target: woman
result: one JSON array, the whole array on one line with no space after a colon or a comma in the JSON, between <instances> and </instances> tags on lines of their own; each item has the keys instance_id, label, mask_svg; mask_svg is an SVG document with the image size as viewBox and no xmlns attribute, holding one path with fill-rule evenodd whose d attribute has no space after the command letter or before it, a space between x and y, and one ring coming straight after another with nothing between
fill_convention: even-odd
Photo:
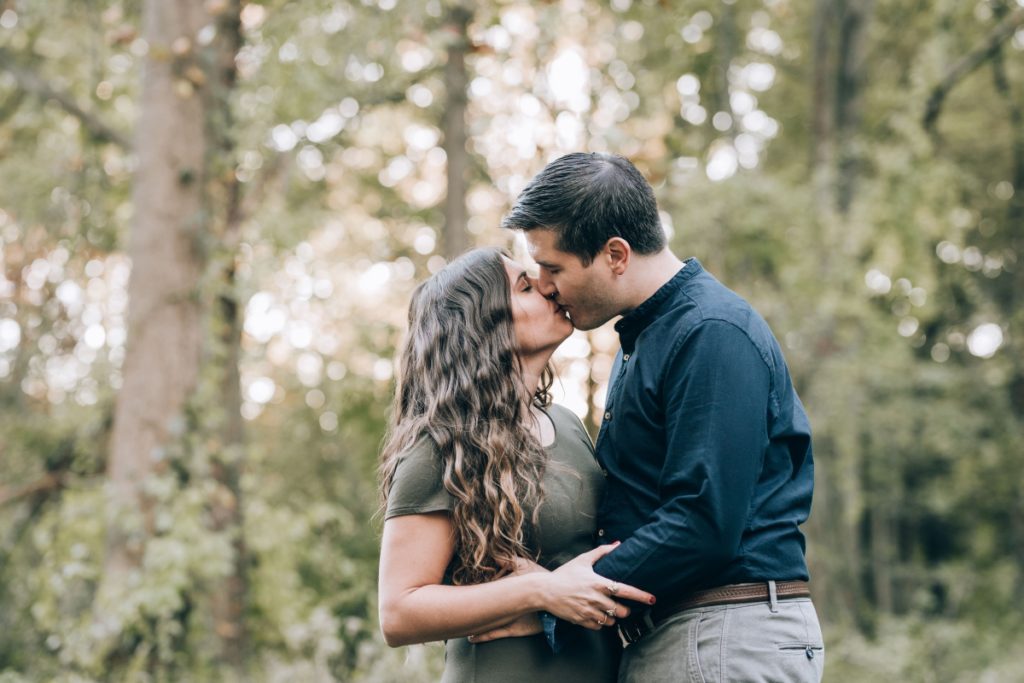
<instances>
[{"instance_id":1,"label":"woman","mask_svg":"<svg viewBox=\"0 0 1024 683\"><path fill-rule=\"evenodd\" d=\"M603 482L589 438L578 418L566 409L550 405L551 374L548 362L555 348L573 332L571 323L555 303L541 296L523 268L495 249L479 249L462 256L419 286L413 295L390 433L382 453L382 486L386 509L382 544L379 593L381 627L389 646L447 639L444 681L614 681L619 647L607 627L629 612L611 597L653 602L651 594L598 577L591 565L614 546L592 549L596 508ZM542 636L536 614L541 609L581 626L558 636L563 648L556 656ZM529 635L473 643L468 636L503 628L502 633Z\"/></svg>"}]
</instances>

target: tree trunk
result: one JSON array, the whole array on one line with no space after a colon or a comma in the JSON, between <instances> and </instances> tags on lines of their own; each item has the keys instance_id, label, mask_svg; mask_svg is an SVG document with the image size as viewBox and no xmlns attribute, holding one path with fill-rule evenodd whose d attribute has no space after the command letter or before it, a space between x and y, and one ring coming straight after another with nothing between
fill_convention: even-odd
<instances>
[{"instance_id":1,"label":"tree trunk","mask_svg":"<svg viewBox=\"0 0 1024 683\"><path fill-rule=\"evenodd\" d=\"M831 615L841 612L838 591L833 589L831 579L834 573L831 569L830 561L832 553L827 541L833 536L832 532L836 527L836 507L832 500L831 477L828 469L829 465L819 461L815 463L812 513L803 527L803 532L808 539L820 539L822 541L807 543L805 556L808 572L811 578L812 593L819 616L823 621L835 623L839 620ZM815 447L820 447L822 443L815 443Z\"/></svg>"},{"instance_id":2,"label":"tree trunk","mask_svg":"<svg viewBox=\"0 0 1024 683\"><path fill-rule=\"evenodd\" d=\"M842 216L848 214L854 196L857 177L860 170L861 160L856 141L861 120L862 104L862 89L866 48L866 33L873 0L845 0L840 21L835 116L838 150L836 185L836 208Z\"/></svg>"},{"instance_id":3,"label":"tree trunk","mask_svg":"<svg viewBox=\"0 0 1024 683\"><path fill-rule=\"evenodd\" d=\"M443 123L444 147L447 157L447 188L443 242L443 255L450 260L465 251L468 246L466 198L467 185L466 176L469 165L465 115L467 103L467 90L468 78L465 61L466 55L469 50L468 25L472 17L471 11L460 3L450 7L447 22L447 31L450 40L444 74L446 93L446 105Z\"/></svg>"},{"instance_id":4,"label":"tree trunk","mask_svg":"<svg viewBox=\"0 0 1024 683\"><path fill-rule=\"evenodd\" d=\"M834 81L831 76L834 68L832 56L831 41L832 23L835 11L835 0L817 0L814 16L813 27L812 140L811 160L812 176L816 202L820 215L826 215L832 208L832 187L834 175Z\"/></svg>"},{"instance_id":5,"label":"tree trunk","mask_svg":"<svg viewBox=\"0 0 1024 683\"><path fill-rule=\"evenodd\" d=\"M135 217L129 251L134 266L130 282L129 333L122 388L117 401L108 474L119 512L142 511L144 525L131 534L111 523L105 583L116 588L139 563L145 540L153 531L143 484L148 476L162 468L163 453L188 427L200 430L205 444L217 443L211 454L211 472L218 485L209 503L212 528L231 536L235 552L235 569L212 590L210 608L223 662L240 670L244 662L246 575L240 486L243 431L240 413L241 396L238 367L242 321L235 280L235 261L241 221L240 190L236 176L230 100L237 74L234 60L241 45L240 0L211 3L200 0L146 0L143 14L144 36L150 47L145 64L136 149L140 163L133 187ZM218 31L208 47L195 44L199 30L213 21ZM186 414L195 415L196 425L186 424Z\"/></svg>"},{"instance_id":6,"label":"tree trunk","mask_svg":"<svg viewBox=\"0 0 1024 683\"><path fill-rule=\"evenodd\" d=\"M892 614L894 610L892 571L893 560L892 555L891 523L887 503L875 507L870 511L871 555L870 561L873 590L876 608L884 614Z\"/></svg>"},{"instance_id":7,"label":"tree trunk","mask_svg":"<svg viewBox=\"0 0 1024 683\"><path fill-rule=\"evenodd\" d=\"M1010 232L1007 242L1008 252L1019 255L1024 254L1024 108L1006 69L1001 45L993 58L994 85L1005 103L1009 122L1012 130L1011 161L1012 195L1008 201L1005 224ZM1024 320L1020 306L1021 291L1024 286L1024 270L1018 264L999 278L998 298L1010 330L1021 329ZM1024 503L1019 496L1009 512L1009 537L1020 576L1024 576ZM1017 353L1012 355L1012 371L1006 386L1018 425L1024 424L1024 359ZM1008 454L1007 472L1020 472L1024 464L1024 460L1015 450L1009 449ZM1002 20L1001 25L1014 21L1024 20L1024 9L1018 9ZM1015 583L1014 598L1018 603L1024 599L1024 586L1018 579ZM1011 344L1019 344L1011 335Z\"/></svg>"},{"instance_id":8,"label":"tree trunk","mask_svg":"<svg viewBox=\"0 0 1024 683\"><path fill-rule=\"evenodd\" d=\"M233 571L212 592L212 612L223 661L241 674L244 666L247 641L244 617L248 590L247 557L243 527L241 479L244 448L244 433L241 415L241 391L239 370L242 325L241 310L235 275L242 216L240 186L236 176L231 97L237 78L236 57L242 44L240 13L241 0L229 0L217 16L217 37L210 47L214 72L204 93L207 101L207 128L209 139L207 168L214 170L209 189L209 214L213 220L217 249L212 258L218 290L210 306L215 338L211 340L213 349L203 364L211 366L208 374L216 379L212 390L216 397L218 419L204 427L221 445L219 456L213 459L212 473L218 484L217 493L210 502L213 529L231 533L235 559Z\"/></svg>"},{"instance_id":9,"label":"tree trunk","mask_svg":"<svg viewBox=\"0 0 1024 683\"><path fill-rule=\"evenodd\" d=\"M212 593L212 609L215 628L220 640L222 660L240 671L244 664L247 642L244 618L248 592L247 569L247 556L243 526L241 482L243 430L240 412L241 394L238 366L242 324L237 300L222 297L222 314L223 336L219 341L226 351L226 365L222 368L220 397L224 401L225 413L224 421L218 431L223 448L222 455L213 462L213 475L218 483L217 494L211 501L211 516L215 530L232 533L235 559L233 571ZM224 275L233 285L234 269Z\"/></svg>"},{"instance_id":10,"label":"tree trunk","mask_svg":"<svg viewBox=\"0 0 1024 683\"><path fill-rule=\"evenodd\" d=\"M200 0L146 0L143 11L143 35L150 48L144 64L140 113L136 130L137 171L133 183L134 220L128 251L132 263L126 356L123 368L124 382L117 399L107 472L118 513L138 510L148 517L143 483L150 474L162 466L167 444L183 426L183 409L197 382L201 344L201 313L197 291L203 264L198 242L203 227L202 202L206 145L204 105L186 76L195 65L195 36L207 19ZM141 560L142 538L110 524L105 579L116 585Z\"/></svg>"},{"instance_id":11,"label":"tree trunk","mask_svg":"<svg viewBox=\"0 0 1024 683\"><path fill-rule=\"evenodd\" d=\"M811 162L816 201L822 216L834 211L845 217L853 201L861 161L856 142L861 120L862 98L867 40L866 34L874 0L817 0L814 16L812 41L813 67L813 97Z\"/></svg>"},{"instance_id":12,"label":"tree trunk","mask_svg":"<svg viewBox=\"0 0 1024 683\"><path fill-rule=\"evenodd\" d=\"M712 98L712 117L719 112L723 112L729 115L730 119L729 126L722 133L730 138L734 136L736 124L731 103L731 91L729 79L729 70L736 53L736 22L734 4L721 3L717 29L715 33L715 64L713 70L714 91Z\"/></svg>"}]
</instances>

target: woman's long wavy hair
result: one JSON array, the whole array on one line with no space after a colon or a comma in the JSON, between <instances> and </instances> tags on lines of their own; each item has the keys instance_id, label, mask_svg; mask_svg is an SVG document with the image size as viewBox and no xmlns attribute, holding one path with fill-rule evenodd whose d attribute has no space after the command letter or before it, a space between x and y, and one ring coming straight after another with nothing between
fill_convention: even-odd
<instances>
[{"instance_id":1,"label":"woman's long wavy hair","mask_svg":"<svg viewBox=\"0 0 1024 683\"><path fill-rule=\"evenodd\" d=\"M444 488L454 497L453 523L456 549L451 570L454 584L481 583L498 577L512 568L516 557L532 557L529 546L543 492L540 483L547 462L543 447L526 426L531 405L548 406L553 373L546 367L539 390L533 391L526 386L516 346L511 305L511 289L500 249L475 249L458 258L415 289L410 305L408 335L400 356L399 376L389 432L382 450L380 473L385 505L401 455L423 436L431 438L441 458Z\"/></svg>"}]
</instances>

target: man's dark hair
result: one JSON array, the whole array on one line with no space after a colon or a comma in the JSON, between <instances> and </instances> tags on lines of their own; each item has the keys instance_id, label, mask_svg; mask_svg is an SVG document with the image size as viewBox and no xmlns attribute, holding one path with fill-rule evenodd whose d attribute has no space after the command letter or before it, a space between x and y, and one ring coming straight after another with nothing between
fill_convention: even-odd
<instances>
[{"instance_id":1,"label":"man's dark hair","mask_svg":"<svg viewBox=\"0 0 1024 683\"><path fill-rule=\"evenodd\" d=\"M502 221L501 227L529 231L538 228L553 230L557 235L557 247L562 251L574 254L585 264L589 264L611 237L621 237L639 254L657 254L665 245L665 235L661 226L652 188L633 164L623 157L600 153L573 153L561 157L547 165L524 189L511 211Z\"/></svg>"}]
</instances>

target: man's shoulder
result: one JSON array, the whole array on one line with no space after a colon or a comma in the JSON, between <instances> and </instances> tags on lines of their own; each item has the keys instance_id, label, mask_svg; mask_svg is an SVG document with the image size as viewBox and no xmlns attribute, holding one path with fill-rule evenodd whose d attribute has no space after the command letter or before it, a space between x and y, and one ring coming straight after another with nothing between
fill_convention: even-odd
<instances>
[{"instance_id":1,"label":"man's shoulder","mask_svg":"<svg viewBox=\"0 0 1024 683\"><path fill-rule=\"evenodd\" d=\"M766 321L746 299L705 271L693 279L679 291L674 309L675 315L670 316L671 336L679 342L700 328L717 328L734 331L747 337L765 358L771 355L770 349L775 344L774 337Z\"/></svg>"},{"instance_id":2,"label":"man's shoulder","mask_svg":"<svg viewBox=\"0 0 1024 683\"><path fill-rule=\"evenodd\" d=\"M689 281L677 293L667 322L671 322L676 332L687 331L710 321L719 321L731 323L742 328L750 322L752 318L760 318L751 305L741 296L704 271Z\"/></svg>"}]
</instances>

